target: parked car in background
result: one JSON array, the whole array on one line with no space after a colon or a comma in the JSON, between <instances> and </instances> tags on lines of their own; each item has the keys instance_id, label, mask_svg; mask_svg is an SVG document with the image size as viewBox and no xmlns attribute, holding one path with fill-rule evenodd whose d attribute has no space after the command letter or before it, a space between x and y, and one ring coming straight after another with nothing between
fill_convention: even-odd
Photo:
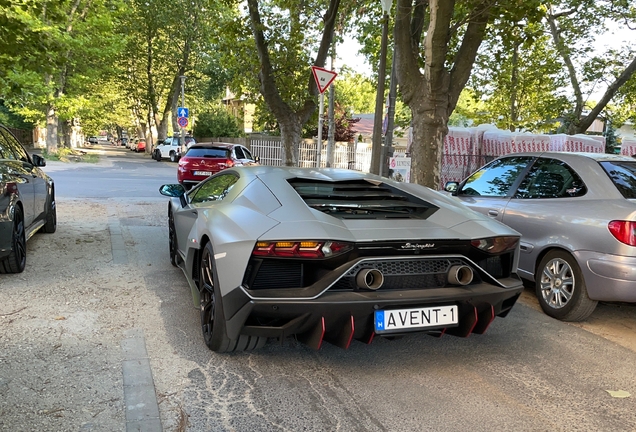
<instances>
[{"instance_id":1,"label":"parked car in background","mask_svg":"<svg viewBox=\"0 0 636 432\"><path fill-rule=\"evenodd\" d=\"M173 162L177 162L177 155L179 148L179 139L172 137L168 137L157 145L153 152L153 159L160 161L165 158L169 159Z\"/></svg>"},{"instance_id":2,"label":"parked car in background","mask_svg":"<svg viewBox=\"0 0 636 432\"><path fill-rule=\"evenodd\" d=\"M141 152L145 152L146 148L146 142L144 138L141 138L137 140L134 151L138 153Z\"/></svg>"},{"instance_id":3,"label":"parked car in background","mask_svg":"<svg viewBox=\"0 0 636 432\"><path fill-rule=\"evenodd\" d=\"M176 155L177 161L184 155L190 147L196 144L197 144L196 139L190 136L185 136L184 138L185 144L180 146L179 147ZM180 136L179 136L174 135L173 139L177 139L180 144L181 140Z\"/></svg>"},{"instance_id":4,"label":"parked car in background","mask_svg":"<svg viewBox=\"0 0 636 432\"><path fill-rule=\"evenodd\" d=\"M247 148L239 144L223 143L200 143L191 146L183 157L179 161L177 173L177 178L178 182L188 188L214 174L224 169L236 166L245 166L258 164L260 158L255 158Z\"/></svg>"},{"instance_id":5,"label":"parked car in background","mask_svg":"<svg viewBox=\"0 0 636 432\"><path fill-rule=\"evenodd\" d=\"M53 180L39 168L46 165L45 161L39 154L30 156L14 135L6 128L0 125L0 273L18 273L23 271L25 267L27 250L26 243L36 232L40 230L46 233L52 233L56 231L56 208L54 184Z\"/></svg>"},{"instance_id":6,"label":"parked car in background","mask_svg":"<svg viewBox=\"0 0 636 432\"><path fill-rule=\"evenodd\" d=\"M119 139L118 144L121 146L127 146L128 140L128 138L127 137L123 137Z\"/></svg>"},{"instance_id":7,"label":"parked car in background","mask_svg":"<svg viewBox=\"0 0 636 432\"><path fill-rule=\"evenodd\" d=\"M283 339L292 335L317 350L325 340L346 349L354 339L369 343L377 336L394 336L417 331L439 336L446 334L465 337L473 333L483 334L494 319L508 314L524 288L515 270L519 252L519 234L508 227L470 210L456 201L428 188L351 170L257 166L241 166L223 170L203 181L186 193L182 184L163 185L159 192L171 198L168 208L169 251L171 263L181 268L190 286L194 302L199 308L204 341L211 350L222 352L249 350L262 346L268 337Z\"/></svg>"},{"instance_id":8,"label":"parked car in background","mask_svg":"<svg viewBox=\"0 0 636 432\"><path fill-rule=\"evenodd\" d=\"M534 282L536 294L543 310L550 316L567 321L582 321L591 314L599 301L636 302L636 159L625 156L597 153L573 153L548 152L510 154L490 162L460 183L448 182L444 189L470 208L504 223L522 234L519 267L520 276Z\"/></svg>"},{"instance_id":9,"label":"parked car in background","mask_svg":"<svg viewBox=\"0 0 636 432\"><path fill-rule=\"evenodd\" d=\"M180 136L167 137L161 144L157 145L153 153L153 159L160 161L165 158L169 158L171 162L178 162L183 154L180 144ZM186 149L195 144L196 144L196 140L190 136L185 137Z\"/></svg>"},{"instance_id":10,"label":"parked car in background","mask_svg":"<svg viewBox=\"0 0 636 432\"><path fill-rule=\"evenodd\" d=\"M90 144L94 145L99 143L98 138L95 136L89 136L87 140L89 144Z\"/></svg>"}]
</instances>

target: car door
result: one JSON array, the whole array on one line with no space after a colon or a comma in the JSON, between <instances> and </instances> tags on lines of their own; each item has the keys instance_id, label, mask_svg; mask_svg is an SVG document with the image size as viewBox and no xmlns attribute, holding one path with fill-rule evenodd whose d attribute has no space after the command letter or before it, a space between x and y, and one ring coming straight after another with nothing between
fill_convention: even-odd
<instances>
[{"instance_id":1,"label":"car door","mask_svg":"<svg viewBox=\"0 0 636 432\"><path fill-rule=\"evenodd\" d=\"M199 212L217 204L221 203L238 179L237 175L230 173L225 174L217 174L204 181L187 193L186 197L187 205L181 208L175 215L175 227L179 249L185 254L186 246L190 238L197 234L192 232L195 224L199 216Z\"/></svg>"},{"instance_id":2,"label":"car door","mask_svg":"<svg viewBox=\"0 0 636 432\"><path fill-rule=\"evenodd\" d=\"M531 278L534 272L535 263L540 252L549 245L558 244L569 250L577 249L572 240L580 236L581 225L571 223L572 210L576 207L586 193L587 189L580 176L569 166L561 160L541 157L537 159L526 173L507 205L502 219L503 223L518 231L522 234L519 264L520 275L527 278Z\"/></svg>"},{"instance_id":3,"label":"car door","mask_svg":"<svg viewBox=\"0 0 636 432\"><path fill-rule=\"evenodd\" d=\"M30 226L37 215L35 208L35 186L39 183L37 174L34 170L35 168L26 154L18 151L14 143L7 138L12 135L3 129L0 129L0 159L3 159L3 163L6 167L7 179L2 181L5 183L11 182L16 184L22 203L25 228ZM27 161L21 160L26 155Z\"/></svg>"},{"instance_id":4,"label":"car door","mask_svg":"<svg viewBox=\"0 0 636 432\"><path fill-rule=\"evenodd\" d=\"M531 156L510 156L496 159L475 172L463 182L454 194L461 202L477 212L484 214L496 220L501 221L507 204L521 179L523 173L527 170L533 159Z\"/></svg>"}]
</instances>

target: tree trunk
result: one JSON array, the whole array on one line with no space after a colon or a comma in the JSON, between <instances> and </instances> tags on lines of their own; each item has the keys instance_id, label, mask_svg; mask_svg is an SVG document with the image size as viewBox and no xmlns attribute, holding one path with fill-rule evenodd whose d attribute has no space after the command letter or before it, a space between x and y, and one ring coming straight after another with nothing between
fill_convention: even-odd
<instances>
[{"instance_id":1,"label":"tree trunk","mask_svg":"<svg viewBox=\"0 0 636 432\"><path fill-rule=\"evenodd\" d=\"M394 31L397 79L405 104L410 107L413 118L413 137L411 149L411 182L438 189L439 184L444 136L447 132L448 120L470 75L477 51L484 37L489 18L489 2L482 3L468 12L466 30L449 66L450 45L449 33L455 12L455 2L447 0L417 0L414 8L411 0L398 0ZM426 32L423 56L420 50L419 31L412 30L424 24L421 8L428 4L430 21ZM423 58L425 67L419 66Z\"/></svg>"},{"instance_id":2,"label":"tree trunk","mask_svg":"<svg viewBox=\"0 0 636 432\"><path fill-rule=\"evenodd\" d=\"M58 117L56 113L55 107L51 104L47 109L46 124L46 145L48 153L55 153L58 149Z\"/></svg>"},{"instance_id":3,"label":"tree trunk","mask_svg":"<svg viewBox=\"0 0 636 432\"><path fill-rule=\"evenodd\" d=\"M299 152L299 145L302 139L302 125L299 121L292 118L289 118L279 122L281 133L282 147L283 153L281 156L283 165L288 166L298 166Z\"/></svg>"},{"instance_id":4,"label":"tree trunk","mask_svg":"<svg viewBox=\"0 0 636 432\"><path fill-rule=\"evenodd\" d=\"M447 123L449 117L446 113L446 104L435 102L435 98L430 96L422 99L423 103L414 105L412 109L413 119L413 143L418 144L411 147L411 182L427 186L435 189L439 185L443 143L444 137L448 131Z\"/></svg>"},{"instance_id":5,"label":"tree trunk","mask_svg":"<svg viewBox=\"0 0 636 432\"><path fill-rule=\"evenodd\" d=\"M276 72L271 62L268 44L261 20L258 2L257 0L247 0L250 21L260 64L259 80L261 93L265 102L276 118L280 127L284 153L282 157L284 165L291 166L297 166L302 126L308 121L316 106L317 86L311 73L309 74L308 93L305 98L303 105L296 111L282 98L278 89L275 75L281 71ZM323 67L333 38L335 24L340 0L329 0L329 6L327 11L324 15L324 25L322 37L319 48L314 61L314 66Z\"/></svg>"}]
</instances>

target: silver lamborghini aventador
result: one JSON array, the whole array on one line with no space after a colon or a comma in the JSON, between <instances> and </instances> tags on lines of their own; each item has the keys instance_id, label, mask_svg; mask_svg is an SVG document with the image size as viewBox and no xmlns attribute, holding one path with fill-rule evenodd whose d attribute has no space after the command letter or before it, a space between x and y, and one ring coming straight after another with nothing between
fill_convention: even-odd
<instances>
[{"instance_id":1,"label":"silver lamborghini aventador","mask_svg":"<svg viewBox=\"0 0 636 432\"><path fill-rule=\"evenodd\" d=\"M270 338L284 339L293 335L316 350L326 341L346 349L354 339L370 344L375 336L393 336L418 331L440 336L445 333L465 337L472 333L484 333L494 318L508 315L523 289L517 270L520 236L516 231L473 211L440 193L418 185L395 182L386 178L349 170L256 166L230 168L206 179L187 192L178 184L163 185L159 192L171 198L168 207L170 262L182 269L190 286L195 306L199 307L204 340L209 348L220 353L259 348Z\"/></svg>"}]
</instances>

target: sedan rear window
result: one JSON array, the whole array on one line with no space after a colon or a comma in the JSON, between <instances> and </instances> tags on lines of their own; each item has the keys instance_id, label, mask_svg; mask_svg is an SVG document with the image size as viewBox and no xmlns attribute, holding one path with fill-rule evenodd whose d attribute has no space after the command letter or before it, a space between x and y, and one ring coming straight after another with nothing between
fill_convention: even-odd
<instances>
[{"instance_id":1,"label":"sedan rear window","mask_svg":"<svg viewBox=\"0 0 636 432\"><path fill-rule=\"evenodd\" d=\"M636 199L636 161L632 162L622 161L605 161L600 163L624 198L629 199Z\"/></svg>"},{"instance_id":2,"label":"sedan rear window","mask_svg":"<svg viewBox=\"0 0 636 432\"><path fill-rule=\"evenodd\" d=\"M186 156L189 157L217 158L223 158L228 159L230 155L230 150L223 148L200 148L192 147L187 151Z\"/></svg>"},{"instance_id":3,"label":"sedan rear window","mask_svg":"<svg viewBox=\"0 0 636 432\"><path fill-rule=\"evenodd\" d=\"M438 207L417 197L383 183L377 183L364 180L341 181L335 182L295 178L288 181L309 207L342 219L378 219L403 218L426 219L438 210Z\"/></svg>"}]
</instances>

